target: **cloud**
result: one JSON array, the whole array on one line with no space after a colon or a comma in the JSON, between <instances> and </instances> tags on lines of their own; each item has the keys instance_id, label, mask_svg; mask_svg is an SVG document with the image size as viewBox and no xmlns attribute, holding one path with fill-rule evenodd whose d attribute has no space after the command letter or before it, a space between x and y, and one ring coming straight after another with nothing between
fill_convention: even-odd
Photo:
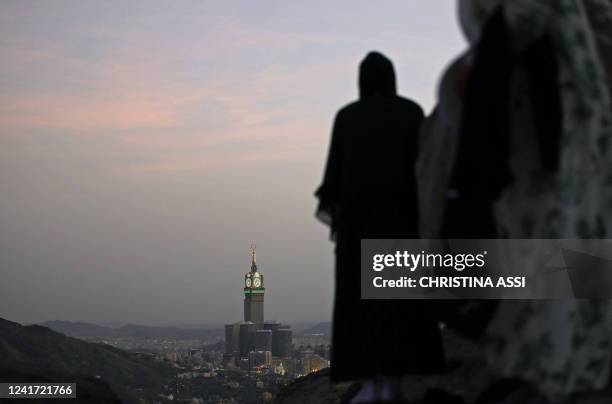
<instances>
[{"instance_id":1,"label":"cloud","mask_svg":"<svg viewBox=\"0 0 612 404\"><path fill-rule=\"evenodd\" d=\"M256 70L244 69L238 76L234 70L184 79L178 70L169 70L167 61L145 57L147 63L136 60L124 61L118 56L102 61L75 58L64 54L56 46L40 47L33 51L34 45L21 42L19 46L9 49L14 64L27 67L44 66L62 72L55 79L77 82L59 89L42 86L24 89L13 94L0 93L0 137L17 136L21 133L61 132L67 137L92 137L103 136L113 139L118 153L126 156L133 155L138 157L121 165L110 168L112 172L145 173L193 170L226 166L309 158L314 143L321 143L317 133L327 139L328 115L319 116L313 112L334 90L334 80L344 66L338 63L293 65L290 59L286 65L271 62ZM275 42L272 36L263 35L263 39L250 38L247 44ZM31 77L36 72L25 72Z\"/></svg>"},{"instance_id":2,"label":"cloud","mask_svg":"<svg viewBox=\"0 0 612 404\"><path fill-rule=\"evenodd\" d=\"M56 9L15 7L2 17L3 22L17 22L28 29L12 31L0 40L0 52L6 57L0 71L6 85L0 92L0 140L32 132L44 137L46 132L61 133L67 138L104 137L112 140L116 154L125 157L108 169L113 172L143 173L218 167L267 161L273 163L288 158L317 160L328 138L333 111L355 93L355 64L371 31L350 34L327 21L322 30L304 29L304 21L294 26L230 10L223 6L194 4L178 8L138 3L123 12L120 7L105 7L92 14L91 7L79 6L67 18ZM387 26L378 33L388 43L408 41L398 28ZM84 13L93 16L88 20L76 17Z\"/></svg>"}]
</instances>

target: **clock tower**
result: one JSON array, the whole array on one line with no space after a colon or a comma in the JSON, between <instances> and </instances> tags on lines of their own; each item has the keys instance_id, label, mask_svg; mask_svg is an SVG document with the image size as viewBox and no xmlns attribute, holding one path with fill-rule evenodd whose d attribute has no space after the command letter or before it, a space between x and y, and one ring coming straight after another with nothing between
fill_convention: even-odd
<instances>
[{"instance_id":1,"label":"clock tower","mask_svg":"<svg viewBox=\"0 0 612 404\"><path fill-rule=\"evenodd\" d=\"M256 250L254 244L251 248L251 270L245 275L244 284L244 321L246 322L250 321L258 325L263 325L264 319L264 292L265 292L263 275L258 270L256 263Z\"/></svg>"}]
</instances>

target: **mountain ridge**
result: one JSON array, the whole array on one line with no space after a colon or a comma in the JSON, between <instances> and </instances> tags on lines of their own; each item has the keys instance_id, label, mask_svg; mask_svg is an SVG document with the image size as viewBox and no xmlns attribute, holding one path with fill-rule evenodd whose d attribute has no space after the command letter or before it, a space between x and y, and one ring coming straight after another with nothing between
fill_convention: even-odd
<instances>
[{"instance_id":1,"label":"mountain ridge","mask_svg":"<svg viewBox=\"0 0 612 404\"><path fill-rule=\"evenodd\" d=\"M134 324L126 324L116 328L99 325L93 323L65 321L61 320L53 320L37 324L72 337L80 338L95 337L103 337L110 338L125 337L148 338L166 338L189 339L207 338L222 333L222 328L191 328L169 327L150 326Z\"/></svg>"},{"instance_id":2,"label":"mountain ridge","mask_svg":"<svg viewBox=\"0 0 612 404\"><path fill-rule=\"evenodd\" d=\"M137 402L137 390L141 389L152 399L157 397L172 378L176 371L168 366L149 358L145 358L104 344L87 342L80 339L64 335L47 327L36 325L24 326L18 323L0 318L0 375L3 380L21 375L32 381L53 379L76 380L101 388L105 384L125 403Z\"/></svg>"}]
</instances>

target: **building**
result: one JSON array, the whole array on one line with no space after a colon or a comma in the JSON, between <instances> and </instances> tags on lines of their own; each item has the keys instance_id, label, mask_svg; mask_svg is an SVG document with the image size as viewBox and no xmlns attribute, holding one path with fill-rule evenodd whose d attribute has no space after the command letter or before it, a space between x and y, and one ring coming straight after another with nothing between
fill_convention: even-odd
<instances>
[{"instance_id":1,"label":"building","mask_svg":"<svg viewBox=\"0 0 612 404\"><path fill-rule=\"evenodd\" d=\"M290 357L292 353L292 338L293 336L291 328L287 326L281 326L273 332L272 353L274 356L281 357Z\"/></svg>"},{"instance_id":2,"label":"building","mask_svg":"<svg viewBox=\"0 0 612 404\"><path fill-rule=\"evenodd\" d=\"M330 361L325 358L317 354L314 354L310 356L309 361L309 371L311 372L315 372L325 368L329 367Z\"/></svg>"},{"instance_id":3,"label":"building","mask_svg":"<svg viewBox=\"0 0 612 404\"><path fill-rule=\"evenodd\" d=\"M239 340L239 358L248 358L248 353L253 350L254 335L256 330L257 325L251 321L247 322L240 323Z\"/></svg>"},{"instance_id":4,"label":"building","mask_svg":"<svg viewBox=\"0 0 612 404\"><path fill-rule=\"evenodd\" d=\"M281 327L281 324L279 322L273 321L266 321L268 322L264 322L263 329L266 330L270 330L274 332L276 330Z\"/></svg>"},{"instance_id":5,"label":"building","mask_svg":"<svg viewBox=\"0 0 612 404\"><path fill-rule=\"evenodd\" d=\"M250 351L249 354L249 370L253 370L259 367L266 366L270 366L272 362L272 356L270 351Z\"/></svg>"},{"instance_id":6,"label":"building","mask_svg":"<svg viewBox=\"0 0 612 404\"><path fill-rule=\"evenodd\" d=\"M329 361L317 354L311 349L301 349L299 352L299 361L298 372L301 374L306 374L318 371L325 368L329 367Z\"/></svg>"},{"instance_id":7,"label":"building","mask_svg":"<svg viewBox=\"0 0 612 404\"><path fill-rule=\"evenodd\" d=\"M240 350L240 326L238 322L233 324L229 324L225 325L225 354L229 354L236 355Z\"/></svg>"},{"instance_id":8,"label":"building","mask_svg":"<svg viewBox=\"0 0 612 404\"><path fill-rule=\"evenodd\" d=\"M272 351L272 330L260 329L255 331L254 337L253 346L255 351Z\"/></svg>"},{"instance_id":9,"label":"building","mask_svg":"<svg viewBox=\"0 0 612 404\"><path fill-rule=\"evenodd\" d=\"M310 373L310 360L313 355L313 351L308 349L300 351L299 358L299 373L304 375Z\"/></svg>"},{"instance_id":10,"label":"building","mask_svg":"<svg viewBox=\"0 0 612 404\"><path fill-rule=\"evenodd\" d=\"M251 264L250 271L245 274L243 287L244 297L244 321L239 323L225 324L225 348L224 363L226 367L237 366L242 370L259 366L271 366L272 357L290 358L293 349L291 328L274 321L264 321L264 299L265 291L263 274L259 272L256 260L256 253L254 245L251 249ZM229 356L233 356L233 362Z\"/></svg>"},{"instance_id":11,"label":"building","mask_svg":"<svg viewBox=\"0 0 612 404\"><path fill-rule=\"evenodd\" d=\"M248 358L242 358L237 362L240 370L247 371L249 370L249 362Z\"/></svg>"}]
</instances>

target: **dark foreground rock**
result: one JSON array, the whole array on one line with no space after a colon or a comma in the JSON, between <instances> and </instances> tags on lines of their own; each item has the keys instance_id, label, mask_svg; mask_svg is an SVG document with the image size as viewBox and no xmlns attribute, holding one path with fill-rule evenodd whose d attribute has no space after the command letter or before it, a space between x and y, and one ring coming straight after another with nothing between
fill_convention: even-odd
<instances>
[{"instance_id":1,"label":"dark foreground rock","mask_svg":"<svg viewBox=\"0 0 612 404\"><path fill-rule=\"evenodd\" d=\"M487 367L483 353L476 344L448 330L444 330L443 335L448 367L446 372L434 375L408 375L403 378L403 392L409 402L419 403L427 391L433 389L441 389L453 394L461 396L468 403L474 402L483 391L493 380L493 372ZM278 396L275 402L279 404L305 404L309 403L332 404L339 404L343 395L350 389L358 388L357 384L349 383L334 384L330 383L328 370L324 370L298 379L284 388ZM612 404L612 390L577 399L572 404ZM504 402L504 404L519 404L511 402Z\"/></svg>"}]
</instances>

